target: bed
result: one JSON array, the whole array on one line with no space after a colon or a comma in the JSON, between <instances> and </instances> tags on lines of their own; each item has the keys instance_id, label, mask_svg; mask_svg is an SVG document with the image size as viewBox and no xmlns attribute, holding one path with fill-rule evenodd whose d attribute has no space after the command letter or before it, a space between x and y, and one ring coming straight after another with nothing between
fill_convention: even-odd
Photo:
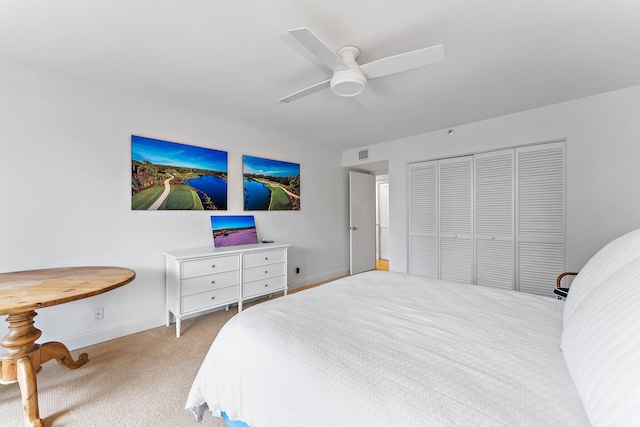
<instances>
[{"instance_id":1,"label":"bed","mask_svg":"<svg viewBox=\"0 0 640 427\"><path fill-rule=\"evenodd\" d=\"M617 239L596 254L575 278L566 301L509 291L390 272L363 273L251 307L231 319L218 333L192 385L185 407L200 420L206 409L253 427L320 426L566 426L640 425L640 229Z\"/></svg>"}]
</instances>

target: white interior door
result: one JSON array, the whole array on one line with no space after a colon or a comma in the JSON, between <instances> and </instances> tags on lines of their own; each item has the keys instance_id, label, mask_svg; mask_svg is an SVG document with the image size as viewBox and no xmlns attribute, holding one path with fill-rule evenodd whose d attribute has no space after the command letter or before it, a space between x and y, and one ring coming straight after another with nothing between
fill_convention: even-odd
<instances>
[{"instance_id":1,"label":"white interior door","mask_svg":"<svg viewBox=\"0 0 640 427\"><path fill-rule=\"evenodd\" d=\"M473 283L473 247L472 243L473 225L473 180L472 176L473 160L472 156L438 160L439 177L440 235L440 278L468 283Z\"/></svg>"},{"instance_id":2,"label":"white interior door","mask_svg":"<svg viewBox=\"0 0 640 427\"><path fill-rule=\"evenodd\" d=\"M439 250L439 217L438 194L438 163L436 160L409 165L409 228L409 252L410 250L408 269L409 273L428 277L439 278Z\"/></svg>"},{"instance_id":3,"label":"white interior door","mask_svg":"<svg viewBox=\"0 0 640 427\"><path fill-rule=\"evenodd\" d=\"M350 218L350 274L354 274L375 269L376 247L376 195L375 176L373 175L350 171L349 176Z\"/></svg>"},{"instance_id":4,"label":"white interior door","mask_svg":"<svg viewBox=\"0 0 640 427\"><path fill-rule=\"evenodd\" d=\"M516 148L516 272L516 290L547 296L553 295L555 279L561 272L566 271L565 258L565 227L564 142L558 142L533 146Z\"/></svg>"},{"instance_id":5,"label":"white interior door","mask_svg":"<svg viewBox=\"0 0 640 427\"><path fill-rule=\"evenodd\" d=\"M475 284L489 286L507 289L514 289L515 278L514 239L514 149L497 151L474 155L475 222Z\"/></svg>"}]
</instances>

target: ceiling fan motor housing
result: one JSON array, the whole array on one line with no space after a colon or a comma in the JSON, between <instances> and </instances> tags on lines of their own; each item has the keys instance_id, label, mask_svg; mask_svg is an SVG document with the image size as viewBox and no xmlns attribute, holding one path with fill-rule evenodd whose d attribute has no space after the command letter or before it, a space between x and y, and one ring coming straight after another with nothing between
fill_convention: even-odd
<instances>
[{"instance_id":1,"label":"ceiling fan motor housing","mask_svg":"<svg viewBox=\"0 0 640 427\"><path fill-rule=\"evenodd\" d=\"M336 70L330 82L330 87L333 93L340 96L347 97L355 96L363 92L367 84L367 79L359 68L359 66L356 61L361 51L355 46L344 46L338 50L338 54L348 68L340 70Z\"/></svg>"}]
</instances>

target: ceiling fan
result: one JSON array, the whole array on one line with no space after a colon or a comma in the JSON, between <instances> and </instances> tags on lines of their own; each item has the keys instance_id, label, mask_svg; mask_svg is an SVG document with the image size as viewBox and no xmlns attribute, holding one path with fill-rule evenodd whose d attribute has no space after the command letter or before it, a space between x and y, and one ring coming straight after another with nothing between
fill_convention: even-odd
<instances>
[{"instance_id":1,"label":"ceiling fan","mask_svg":"<svg viewBox=\"0 0 640 427\"><path fill-rule=\"evenodd\" d=\"M359 94L366 88L367 80L390 75L439 62L444 60L444 50L442 44L383 58L360 66L356 61L361 52L358 47L349 45L342 47L335 53L330 49L307 28L288 30L291 35L322 62L333 71L333 76L329 79L306 88L278 100L286 103L329 87L336 96L351 97Z\"/></svg>"}]
</instances>

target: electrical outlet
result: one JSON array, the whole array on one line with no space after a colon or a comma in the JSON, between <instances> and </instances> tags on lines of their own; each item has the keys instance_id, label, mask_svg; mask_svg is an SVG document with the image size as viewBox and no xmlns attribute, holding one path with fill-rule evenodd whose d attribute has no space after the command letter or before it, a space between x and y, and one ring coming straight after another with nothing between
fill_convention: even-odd
<instances>
[{"instance_id":1,"label":"electrical outlet","mask_svg":"<svg viewBox=\"0 0 640 427\"><path fill-rule=\"evenodd\" d=\"M94 320L102 320L104 317L104 307L100 306L102 307L95 307L94 312Z\"/></svg>"},{"instance_id":2,"label":"electrical outlet","mask_svg":"<svg viewBox=\"0 0 640 427\"><path fill-rule=\"evenodd\" d=\"M296 274L299 274L300 272L300 268L298 267L296 267Z\"/></svg>"}]
</instances>

